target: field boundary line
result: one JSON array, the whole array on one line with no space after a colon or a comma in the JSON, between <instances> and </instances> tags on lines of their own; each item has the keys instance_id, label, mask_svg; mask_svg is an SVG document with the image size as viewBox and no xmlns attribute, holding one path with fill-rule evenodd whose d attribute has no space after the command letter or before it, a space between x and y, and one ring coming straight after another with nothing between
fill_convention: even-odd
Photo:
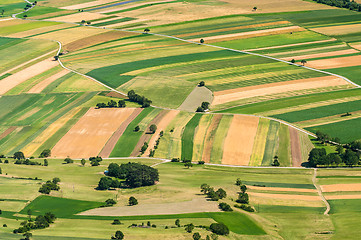
<instances>
[{"instance_id":1,"label":"field boundary line","mask_svg":"<svg viewBox=\"0 0 361 240\"><path fill-rule=\"evenodd\" d=\"M321 198L323 202L324 202L326 206L326 211L325 209L324 215L329 216L329 212L331 209L330 205L324 196L322 192L322 191L321 187L317 184L317 168L314 168L314 175L313 173L312 181L317 190L318 194Z\"/></svg>"}]
</instances>

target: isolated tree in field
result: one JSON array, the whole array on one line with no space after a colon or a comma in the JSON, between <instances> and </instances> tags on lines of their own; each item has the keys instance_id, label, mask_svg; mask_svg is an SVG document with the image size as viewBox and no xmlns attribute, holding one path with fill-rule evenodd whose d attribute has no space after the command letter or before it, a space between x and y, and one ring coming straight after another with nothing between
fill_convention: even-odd
<instances>
[{"instance_id":1,"label":"isolated tree in field","mask_svg":"<svg viewBox=\"0 0 361 240\"><path fill-rule=\"evenodd\" d=\"M138 132L140 129L141 128L137 125L134 129L134 132Z\"/></svg>"},{"instance_id":2,"label":"isolated tree in field","mask_svg":"<svg viewBox=\"0 0 361 240\"><path fill-rule=\"evenodd\" d=\"M278 155L274 156L274 162L273 160L272 166L276 166L276 167L280 166L279 159L278 161L278 156L276 156Z\"/></svg>"},{"instance_id":3,"label":"isolated tree in field","mask_svg":"<svg viewBox=\"0 0 361 240\"><path fill-rule=\"evenodd\" d=\"M15 158L13 159L22 160L20 159L25 159L25 157L23 153L24 152L19 151L17 152L15 152L13 157Z\"/></svg>"},{"instance_id":4,"label":"isolated tree in field","mask_svg":"<svg viewBox=\"0 0 361 240\"><path fill-rule=\"evenodd\" d=\"M89 21L87 21L87 25L90 25L92 23Z\"/></svg>"},{"instance_id":5,"label":"isolated tree in field","mask_svg":"<svg viewBox=\"0 0 361 240\"><path fill-rule=\"evenodd\" d=\"M82 20L81 23L84 24L87 22L84 20Z\"/></svg>"},{"instance_id":6,"label":"isolated tree in field","mask_svg":"<svg viewBox=\"0 0 361 240\"><path fill-rule=\"evenodd\" d=\"M29 16L25 15L24 14L23 18L27 18Z\"/></svg>"},{"instance_id":7,"label":"isolated tree in field","mask_svg":"<svg viewBox=\"0 0 361 240\"><path fill-rule=\"evenodd\" d=\"M180 220L178 219L175 220L175 225L178 227L180 227Z\"/></svg>"},{"instance_id":8,"label":"isolated tree in field","mask_svg":"<svg viewBox=\"0 0 361 240\"><path fill-rule=\"evenodd\" d=\"M204 81L200 81L199 84L200 88L201 87L205 86L205 82Z\"/></svg>"},{"instance_id":9,"label":"isolated tree in field","mask_svg":"<svg viewBox=\"0 0 361 240\"><path fill-rule=\"evenodd\" d=\"M255 5L255 7L253 7L253 10L256 11L258 9Z\"/></svg>"},{"instance_id":10,"label":"isolated tree in field","mask_svg":"<svg viewBox=\"0 0 361 240\"><path fill-rule=\"evenodd\" d=\"M194 227L193 223L189 223L191 224L188 224L185 226L185 230L189 233L191 233L193 231Z\"/></svg>"},{"instance_id":11,"label":"isolated tree in field","mask_svg":"<svg viewBox=\"0 0 361 240\"><path fill-rule=\"evenodd\" d=\"M307 62L307 61L303 59L304 60L301 60L302 65L304 66Z\"/></svg>"},{"instance_id":12,"label":"isolated tree in field","mask_svg":"<svg viewBox=\"0 0 361 240\"><path fill-rule=\"evenodd\" d=\"M220 235L227 235L229 234L229 230L227 226L225 224L221 223L212 223L210 226L210 230L214 233Z\"/></svg>"},{"instance_id":13,"label":"isolated tree in field","mask_svg":"<svg viewBox=\"0 0 361 240\"><path fill-rule=\"evenodd\" d=\"M124 239L124 235L123 232L120 231L116 231L115 235L110 238L113 239L120 240Z\"/></svg>"},{"instance_id":14,"label":"isolated tree in field","mask_svg":"<svg viewBox=\"0 0 361 240\"><path fill-rule=\"evenodd\" d=\"M204 39L200 39L200 43L203 44L204 43Z\"/></svg>"},{"instance_id":15,"label":"isolated tree in field","mask_svg":"<svg viewBox=\"0 0 361 240\"><path fill-rule=\"evenodd\" d=\"M144 33L149 33L150 31L150 29L149 28L145 28L144 31Z\"/></svg>"},{"instance_id":16,"label":"isolated tree in field","mask_svg":"<svg viewBox=\"0 0 361 240\"><path fill-rule=\"evenodd\" d=\"M201 239L201 235L197 232L193 234L193 238L194 240L198 240Z\"/></svg>"},{"instance_id":17,"label":"isolated tree in field","mask_svg":"<svg viewBox=\"0 0 361 240\"><path fill-rule=\"evenodd\" d=\"M39 157L42 158L46 158L51 156L51 150L50 149L46 149L42 151Z\"/></svg>"},{"instance_id":18,"label":"isolated tree in field","mask_svg":"<svg viewBox=\"0 0 361 240\"><path fill-rule=\"evenodd\" d=\"M149 128L150 132L153 134L156 132L157 128L158 127L154 124L152 124Z\"/></svg>"},{"instance_id":19,"label":"isolated tree in field","mask_svg":"<svg viewBox=\"0 0 361 240\"><path fill-rule=\"evenodd\" d=\"M86 162L86 160L85 159L81 159L81 165L84 166L85 166Z\"/></svg>"},{"instance_id":20,"label":"isolated tree in field","mask_svg":"<svg viewBox=\"0 0 361 240\"><path fill-rule=\"evenodd\" d=\"M188 169L193 166L192 162L188 161L184 163L184 166L188 168Z\"/></svg>"},{"instance_id":21,"label":"isolated tree in field","mask_svg":"<svg viewBox=\"0 0 361 240\"><path fill-rule=\"evenodd\" d=\"M296 62L294 58L293 60L292 58L291 63L295 63Z\"/></svg>"},{"instance_id":22,"label":"isolated tree in field","mask_svg":"<svg viewBox=\"0 0 361 240\"><path fill-rule=\"evenodd\" d=\"M132 206L139 204L138 203L137 199L135 197L131 196L128 201L129 205Z\"/></svg>"},{"instance_id":23,"label":"isolated tree in field","mask_svg":"<svg viewBox=\"0 0 361 240\"><path fill-rule=\"evenodd\" d=\"M44 159L44 166L48 166L48 160L46 159Z\"/></svg>"}]
</instances>

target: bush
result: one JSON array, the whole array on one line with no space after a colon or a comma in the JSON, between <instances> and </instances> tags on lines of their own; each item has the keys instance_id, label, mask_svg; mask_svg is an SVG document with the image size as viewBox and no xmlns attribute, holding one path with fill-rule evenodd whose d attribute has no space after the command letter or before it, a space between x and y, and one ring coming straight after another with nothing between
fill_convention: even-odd
<instances>
[{"instance_id":1,"label":"bush","mask_svg":"<svg viewBox=\"0 0 361 240\"><path fill-rule=\"evenodd\" d=\"M115 219L115 221L114 219L112 225L121 225L121 223L119 219Z\"/></svg>"},{"instance_id":2,"label":"bush","mask_svg":"<svg viewBox=\"0 0 361 240\"><path fill-rule=\"evenodd\" d=\"M227 226L225 224L221 223L212 223L210 226L210 230L214 233L218 235L227 235L229 234L229 230Z\"/></svg>"},{"instance_id":3,"label":"bush","mask_svg":"<svg viewBox=\"0 0 361 240\"><path fill-rule=\"evenodd\" d=\"M138 204L138 202L136 198L132 196L131 196L128 201L129 205L129 206L133 206Z\"/></svg>"},{"instance_id":4,"label":"bush","mask_svg":"<svg viewBox=\"0 0 361 240\"><path fill-rule=\"evenodd\" d=\"M40 187L38 191L41 193L45 194L49 194L51 191L52 190L59 191L60 187L56 184L61 181L60 180L59 178L53 178L53 179L51 182L50 180L48 181Z\"/></svg>"},{"instance_id":5,"label":"bush","mask_svg":"<svg viewBox=\"0 0 361 240\"><path fill-rule=\"evenodd\" d=\"M233 211L233 210L229 204L225 203L219 203L219 208L223 211L227 211L228 212Z\"/></svg>"},{"instance_id":6,"label":"bush","mask_svg":"<svg viewBox=\"0 0 361 240\"><path fill-rule=\"evenodd\" d=\"M117 202L115 200L111 199L107 199L105 202L105 206L108 207L115 205Z\"/></svg>"},{"instance_id":7,"label":"bush","mask_svg":"<svg viewBox=\"0 0 361 240\"><path fill-rule=\"evenodd\" d=\"M239 193L238 199L236 201L237 203L248 204L249 202L249 198L247 193Z\"/></svg>"},{"instance_id":8,"label":"bush","mask_svg":"<svg viewBox=\"0 0 361 240\"><path fill-rule=\"evenodd\" d=\"M73 160L69 158L65 158L64 160L65 164L69 164L75 162Z\"/></svg>"},{"instance_id":9,"label":"bush","mask_svg":"<svg viewBox=\"0 0 361 240\"><path fill-rule=\"evenodd\" d=\"M180 159L178 158L173 158L172 157L171 162L180 162Z\"/></svg>"},{"instance_id":10,"label":"bush","mask_svg":"<svg viewBox=\"0 0 361 240\"><path fill-rule=\"evenodd\" d=\"M249 212L253 212L255 211L253 207L249 205L243 204L235 204L234 207L242 209Z\"/></svg>"},{"instance_id":11,"label":"bush","mask_svg":"<svg viewBox=\"0 0 361 240\"><path fill-rule=\"evenodd\" d=\"M42 151L39 157L40 158L46 158L51 156L51 150L50 149L46 149Z\"/></svg>"},{"instance_id":12,"label":"bush","mask_svg":"<svg viewBox=\"0 0 361 240\"><path fill-rule=\"evenodd\" d=\"M203 161L198 161L199 166L200 165L204 165L206 163Z\"/></svg>"},{"instance_id":13,"label":"bush","mask_svg":"<svg viewBox=\"0 0 361 240\"><path fill-rule=\"evenodd\" d=\"M205 86L205 82L204 81L200 81L199 84L200 88L201 87Z\"/></svg>"}]
</instances>

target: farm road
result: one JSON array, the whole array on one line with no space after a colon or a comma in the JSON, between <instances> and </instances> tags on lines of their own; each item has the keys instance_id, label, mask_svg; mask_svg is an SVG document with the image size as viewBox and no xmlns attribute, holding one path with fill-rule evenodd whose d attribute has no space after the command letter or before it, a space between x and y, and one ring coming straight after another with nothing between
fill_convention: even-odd
<instances>
[{"instance_id":1,"label":"farm road","mask_svg":"<svg viewBox=\"0 0 361 240\"><path fill-rule=\"evenodd\" d=\"M330 205L326 199L325 198L322 192L321 188L317 183L317 168L314 168L314 172L312 180L314 185L315 186L317 190L319 195L324 203L325 203L326 207L326 209L324 213L324 215L328 215L326 216L330 215L328 214L330 210Z\"/></svg>"}]
</instances>

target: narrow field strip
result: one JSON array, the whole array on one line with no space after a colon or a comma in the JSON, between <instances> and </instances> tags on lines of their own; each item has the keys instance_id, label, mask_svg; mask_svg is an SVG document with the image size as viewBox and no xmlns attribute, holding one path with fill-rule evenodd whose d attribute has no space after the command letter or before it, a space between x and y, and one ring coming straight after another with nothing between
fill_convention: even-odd
<instances>
[{"instance_id":1,"label":"narrow field strip","mask_svg":"<svg viewBox=\"0 0 361 240\"><path fill-rule=\"evenodd\" d=\"M295 200L314 201L321 201L321 200L320 196L301 195L291 194L276 194L264 193L248 192L248 194L252 197L253 196L265 198L278 199Z\"/></svg>"},{"instance_id":2,"label":"narrow field strip","mask_svg":"<svg viewBox=\"0 0 361 240\"><path fill-rule=\"evenodd\" d=\"M50 58L35 64L8 77L0 81L0 94L4 94L19 84L45 71L57 66L58 62L52 60L54 59Z\"/></svg>"},{"instance_id":3,"label":"narrow field strip","mask_svg":"<svg viewBox=\"0 0 361 240\"><path fill-rule=\"evenodd\" d=\"M269 119L261 118L260 117L256 136L254 142L252 153L249 164L251 166L261 166L264 154L267 138L267 134L269 129L270 121Z\"/></svg>"},{"instance_id":4,"label":"narrow field strip","mask_svg":"<svg viewBox=\"0 0 361 240\"><path fill-rule=\"evenodd\" d=\"M231 125L233 117L235 117L231 115L223 115L221 119L219 124L216 130L214 135L214 139L211 151L210 159L211 163L216 163L221 164L222 162L223 153L224 147L224 143Z\"/></svg>"},{"instance_id":5,"label":"narrow field strip","mask_svg":"<svg viewBox=\"0 0 361 240\"><path fill-rule=\"evenodd\" d=\"M0 140L4 138L10 134L15 130L16 130L17 127L15 126L11 127L10 127L0 134Z\"/></svg>"},{"instance_id":6,"label":"narrow field strip","mask_svg":"<svg viewBox=\"0 0 361 240\"><path fill-rule=\"evenodd\" d=\"M357 191L361 191L361 183L351 183L349 184L336 184L322 185L320 186L323 192L332 192Z\"/></svg>"},{"instance_id":7,"label":"narrow field strip","mask_svg":"<svg viewBox=\"0 0 361 240\"><path fill-rule=\"evenodd\" d=\"M27 93L39 93L43 91L47 86L56 80L64 76L70 72L64 68L63 70L59 72L44 80L37 84L28 91Z\"/></svg>"},{"instance_id":8,"label":"narrow field strip","mask_svg":"<svg viewBox=\"0 0 361 240\"><path fill-rule=\"evenodd\" d=\"M76 10L85 8L92 7L108 3L114 2L116 0L95 0L97 1L92 1L84 3L78 4L63 7L59 7L62 9L71 10Z\"/></svg>"},{"instance_id":9,"label":"narrow field strip","mask_svg":"<svg viewBox=\"0 0 361 240\"><path fill-rule=\"evenodd\" d=\"M222 116L221 114L217 114L213 116L209 127L207 130L205 137L205 144L202 157L202 161L207 162L205 163L210 163L211 159L211 154L212 148L214 141L214 137L216 133L216 131L222 118Z\"/></svg>"},{"instance_id":10,"label":"narrow field strip","mask_svg":"<svg viewBox=\"0 0 361 240\"><path fill-rule=\"evenodd\" d=\"M244 50L247 51L256 51L261 50L276 49L280 48L296 46L305 45L313 44L317 43L332 42L337 41L337 39L333 38L331 39L321 40L317 41L307 42L292 44L282 45L267 47L251 49Z\"/></svg>"},{"instance_id":11,"label":"narrow field strip","mask_svg":"<svg viewBox=\"0 0 361 240\"><path fill-rule=\"evenodd\" d=\"M356 194L358 195L327 195L324 197L328 200L346 199L361 199L361 194Z\"/></svg>"},{"instance_id":12,"label":"narrow field strip","mask_svg":"<svg viewBox=\"0 0 361 240\"><path fill-rule=\"evenodd\" d=\"M190 160L192 160L193 154L194 137L196 129L202 116L201 114L195 114L192 118L185 126L184 130L182 134L182 148L181 159Z\"/></svg>"},{"instance_id":13,"label":"narrow field strip","mask_svg":"<svg viewBox=\"0 0 361 240\"><path fill-rule=\"evenodd\" d=\"M52 156L59 158L59 157L86 158L98 155L105 144L112 135L119 127L135 110L134 108L116 109L97 109L91 108L70 130L54 147L52 150Z\"/></svg>"},{"instance_id":14,"label":"narrow field strip","mask_svg":"<svg viewBox=\"0 0 361 240\"><path fill-rule=\"evenodd\" d=\"M329 52L313 54L303 55L290 57L280 58L287 61L291 61L293 59L298 60L316 58L326 57L343 55L357 53L361 52L354 49L349 49L347 50L333 51Z\"/></svg>"},{"instance_id":15,"label":"narrow field strip","mask_svg":"<svg viewBox=\"0 0 361 240\"><path fill-rule=\"evenodd\" d=\"M199 123L199 125L196 129L195 136L194 134L193 154L192 160L195 161L201 161L202 159L203 151L206 144L206 135L211 122L214 115L212 114L208 114L210 115L203 115Z\"/></svg>"},{"instance_id":16,"label":"narrow field strip","mask_svg":"<svg viewBox=\"0 0 361 240\"><path fill-rule=\"evenodd\" d=\"M170 110L170 111L166 113L166 114L160 121L157 125L157 129L155 133L152 136L148 144L149 146L146 152L145 153L146 156L149 156L150 152L150 150L154 149L154 147L156 144L156 142L160 135L160 132L164 131L166 128L180 112L179 110Z\"/></svg>"},{"instance_id":17,"label":"narrow field strip","mask_svg":"<svg viewBox=\"0 0 361 240\"><path fill-rule=\"evenodd\" d=\"M357 55L355 56L349 56L336 58L324 59L309 61L307 64L308 67L310 67L318 69L328 69L346 67L357 66L360 64L361 60L361 55Z\"/></svg>"},{"instance_id":18,"label":"narrow field strip","mask_svg":"<svg viewBox=\"0 0 361 240\"><path fill-rule=\"evenodd\" d=\"M104 15L96 13L86 12L79 12L81 13L76 13L68 15L56 17L48 19L49 21L66 22L81 22L82 20L89 21L96 19L98 19L104 17Z\"/></svg>"},{"instance_id":19,"label":"narrow field strip","mask_svg":"<svg viewBox=\"0 0 361 240\"><path fill-rule=\"evenodd\" d=\"M107 142L99 154L99 156L100 156L104 158L108 158L113 150L120 137L121 137L128 126L142 111L144 109L138 108L119 126L119 127L114 133L111 137Z\"/></svg>"},{"instance_id":20,"label":"narrow field strip","mask_svg":"<svg viewBox=\"0 0 361 240\"><path fill-rule=\"evenodd\" d=\"M303 161L301 149L300 139L299 135L299 131L291 127L289 127L291 147L292 167L301 167L301 165Z\"/></svg>"},{"instance_id":21,"label":"narrow field strip","mask_svg":"<svg viewBox=\"0 0 361 240\"><path fill-rule=\"evenodd\" d=\"M223 149L222 164L235 165L241 165L248 166L249 164L256 135L259 121L258 117L243 116L239 115L235 115L232 120L231 124L229 128L227 136L224 143Z\"/></svg>"},{"instance_id":22,"label":"narrow field strip","mask_svg":"<svg viewBox=\"0 0 361 240\"><path fill-rule=\"evenodd\" d=\"M327 76L321 77L314 78L289 81L274 83L260 85L241 88L221 91L214 93L214 100L212 105L217 105L238 100L252 97L261 96L272 94L276 94L286 92L326 87L343 85L347 85L349 83L342 79L332 76Z\"/></svg>"},{"instance_id":23,"label":"narrow field strip","mask_svg":"<svg viewBox=\"0 0 361 240\"><path fill-rule=\"evenodd\" d=\"M345 44L341 44L337 42L335 44L331 45L327 45L322 47L316 46L316 47L312 44L310 48L303 49L299 50L296 50L284 51L267 54L269 56L278 57L276 56L288 55L292 54L296 56L300 55L300 53L306 53L310 54L315 53L316 50L318 54L320 50L321 51L325 50L329 52L330 51L335 51L340 48L344 48L351 49ZM344 50L346 49L341 49ZM329 50L330 49L332 50Z\"/></svg>"},{"instance_id":24,"label":"narrow field strip","mask_svg":"<svg viewBox=\"0 0 361 240\"><path fill-rule=\"evenodd\" d=\"M315 189L296 188L292 188L274 187L258 187L260 186L247 185L247 188L251 190L256 190L273 191L282 191L287 192L287 191L292 192L296 192L313 193L317 193L317 190Z\"/></svg>"},{"instance_id":25,"label":"narrow field strip","mask_svg":"<svg viewBox=\"0 0 361 240\"><path fill-rule=\"evenodd\" d=\"M262 161L262 165L265 166L269 166L272 164L274 156L277 151L279 142L279 136L280 122L272 121L271 120L267 135L265 149L264 148L264 153Z\"/></svg>"}]
</instances>

